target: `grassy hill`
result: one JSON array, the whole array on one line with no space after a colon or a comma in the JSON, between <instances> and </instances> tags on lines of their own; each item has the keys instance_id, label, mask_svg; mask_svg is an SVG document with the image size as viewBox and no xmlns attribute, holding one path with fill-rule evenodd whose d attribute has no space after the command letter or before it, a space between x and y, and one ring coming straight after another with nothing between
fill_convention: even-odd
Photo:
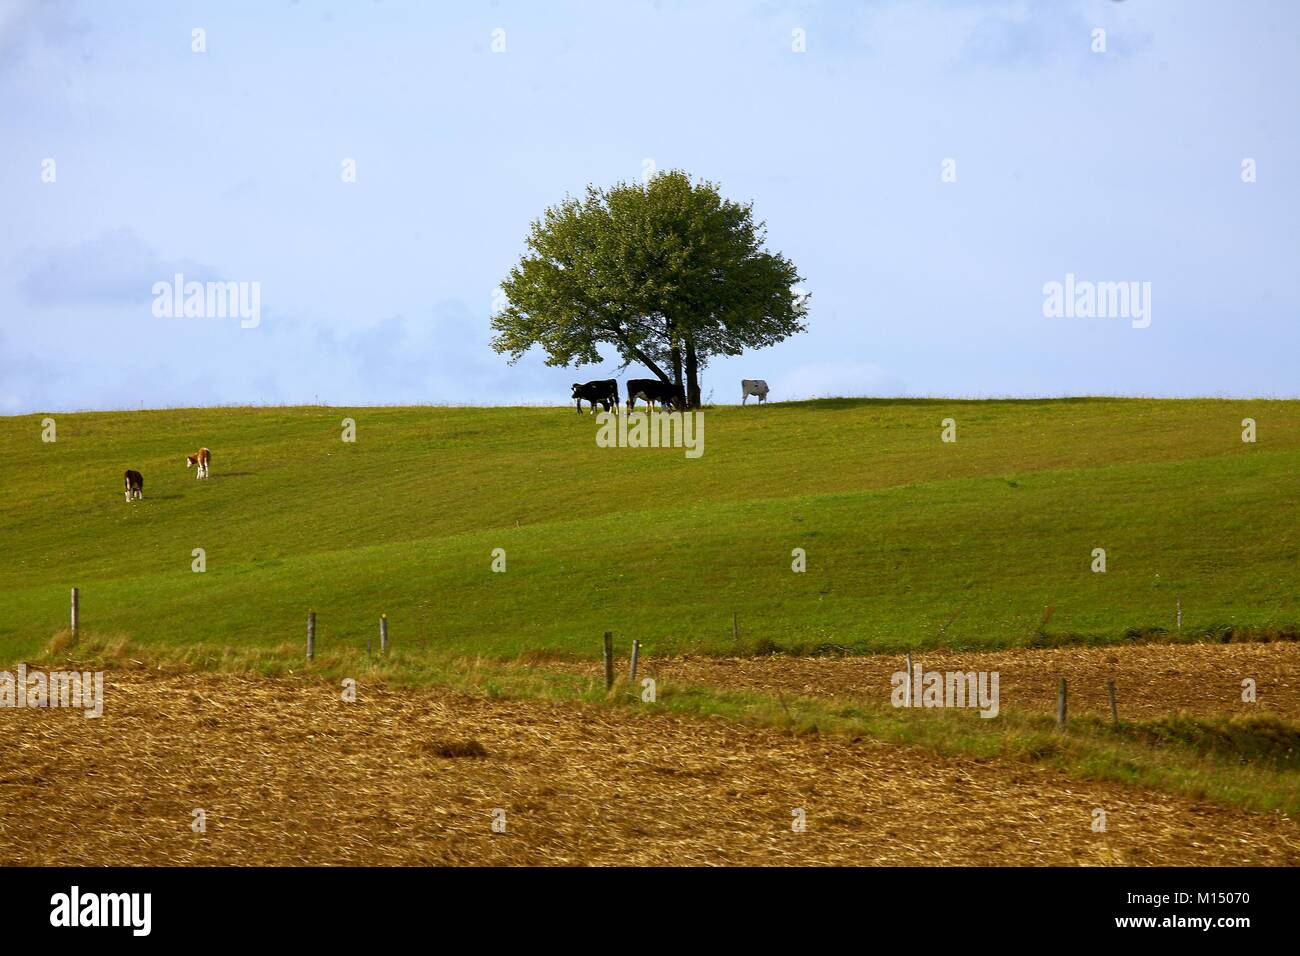
<instances>
[{"instance_id":1,"label":"grassy hill","mask_svg":"<svg viewBox=\"0 0 1300 956\"><path fill-rule=\"evenodd\" d=\"M707 410L703 457L689 461L679 449L599 449L593 419L557 408L230 408L56 415L58 441L41 442L41 415L0 418L0 657L32 655L67 623L68 588L81 587L83 629L149 644L268 647L302 643L307 608L318 611L319 647L363 646L384 611L401 648L510 657L524 651L593 656L604 630L642 640L651 653L731 651L734 611L743 649L994 647L1060 639L1121 640L1130 632L1174 627L1175 602L1181 598L1185 636L1230 628L1278 631L1300 620L1300 402L1076 399L1043 401L837 400ZM183 457L202 444L213 450L212 479L196 482ZM120 477L129 466L145 474L145 499L127 505ZM958 442L940 442L940 421L956 419ZM1258 421L1258 443L1240 441L1244 417ZM791 550L807 550L807 573L791 573ZM1107 573L1091 573L1092 549L1106 548ZM354 445L339 440L345 415L358 423ZM508 571L491 573L492 549L505 548ZM191 571L193 548L206 549L207 572Z\"/></svg>"}]
</instances>

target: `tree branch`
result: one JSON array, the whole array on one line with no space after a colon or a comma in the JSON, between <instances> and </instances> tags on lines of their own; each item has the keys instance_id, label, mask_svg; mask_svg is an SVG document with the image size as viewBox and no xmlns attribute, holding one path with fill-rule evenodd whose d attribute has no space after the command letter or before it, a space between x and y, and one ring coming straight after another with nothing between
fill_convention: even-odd
<instances>
[{"instance_id":1,"label":"tree branch","mask_svg":"<svg viewBox=\"0 0 1300 956\"><path fill-rule=\"evenodd\" d=\"M627 351L631 353L663 381L669 384L673 384L671 380L663 371L646 353L631 342L621 328L615 327L606 327L607 331L613 334Z\"/></svg>"}]
</instances>

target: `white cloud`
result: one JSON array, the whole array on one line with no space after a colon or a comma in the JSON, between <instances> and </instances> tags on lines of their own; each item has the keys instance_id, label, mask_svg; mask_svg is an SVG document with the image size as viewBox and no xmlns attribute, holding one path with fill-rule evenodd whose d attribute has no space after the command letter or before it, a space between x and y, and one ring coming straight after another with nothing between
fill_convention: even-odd
<instances>
[{"instance_id":1,"label":"white cloud","mask_svg":"<svg viewBox=\"0 0 1300 956\"><path fill-rule=\"evenodd\" d=\"M771 400L791 400L822 397L851 397L906 394L907 390L904 384L878 365L860 362L815 362L798 365L768 380L772 391Z\"/></svg>"},{"instance_id":2,"label":"white cloud","mask_svg":"<svg viewBox=\"0 0 1300 956\"><path fill-rule=\"evenodd\" d=\"M187 259L163 260L128 228L122 228L90 240L53 246L41 251L29 251L20 258L19 266L26 274L19 280L19 289L27 304L40 307L59 305L150 305L152 284L158 281L170 281L174 274L183 273L187 280L206 281L220 278L211 267Z\"/></svg>"}]
</instances>

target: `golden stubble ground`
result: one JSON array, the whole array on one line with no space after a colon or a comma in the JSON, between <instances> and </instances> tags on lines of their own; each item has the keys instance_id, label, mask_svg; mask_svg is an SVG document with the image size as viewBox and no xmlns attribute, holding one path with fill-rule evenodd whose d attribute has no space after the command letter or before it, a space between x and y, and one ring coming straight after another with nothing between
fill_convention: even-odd
<instances>
[{"instance_id":1,"label":"golden stubble ground","mask_svg":"<svg viewBox=\"0 0 1300 956\"><path fill-rule=\"evenodd\" d=\"M1181 711L1198 716L1270 713L1300 719L1300 642L1225 644L1140 644L1103 647L1074 647L971 653L932 651L914 653L913 664L927 671L997 671L1001 710L1054 715L1060 678L1066 678L1069 714L1110 715L1106 682L1115 681L1119 715L1124 719L1148 719ZM821 657L772 656L742 658L681 657L658 660L646 658L638 671L660 680L722 688L856 700L888 707L893 673L906 671L903 656ZM597 676L601 664L556 662L545 665L548 669ZM1256 703L1242 701L1243 679L1255 681Z\"/></svg>"},{"instance_id":2,"label":"golden stubble ground","mask_svg":"<svg viewBox=\"0 0 1300 956\"><path fill-rule=\"evenodd\" d=\"M1115 784L1081 783L1049 769L1011 762L951 758L863 739L808 735L643 710L531 700L506 701L433 690L392 690L360 684L356 703L341 702L339 687L317 681L118 670L107 673L103 717L56 709L0 711L0 864L389 864L664 865L687 864L1218 864L1300 865L1300 824L1280 814L1256 814ZM441 753L477 740L486 755L449 757ZM1106 811L1107 833L1091 831L1094 807ZM191 832L196 807L206 813L206 833ZM496 808L504 809L506 833L491 830ZM793 832L794 809L806 813L806 831Z\"/></svg>"}]
</instances>

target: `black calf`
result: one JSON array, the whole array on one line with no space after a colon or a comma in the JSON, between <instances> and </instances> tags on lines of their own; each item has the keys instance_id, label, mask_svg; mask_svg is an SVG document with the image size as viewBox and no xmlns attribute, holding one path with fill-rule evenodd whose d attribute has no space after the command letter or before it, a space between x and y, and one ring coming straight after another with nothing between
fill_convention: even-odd
<instances>
[{"instance_id":1,"label":"black calf","mask_svg":"<svg viewBox=\"0 0 1300 956\"><path fill-rule=\"evenodd\" d=\"M124 474L124 482L126 501L131 501L133 497L138 499L142 499L143 480L141 473L134 470L126 470Z\"/></svg>"}]
</instances>

